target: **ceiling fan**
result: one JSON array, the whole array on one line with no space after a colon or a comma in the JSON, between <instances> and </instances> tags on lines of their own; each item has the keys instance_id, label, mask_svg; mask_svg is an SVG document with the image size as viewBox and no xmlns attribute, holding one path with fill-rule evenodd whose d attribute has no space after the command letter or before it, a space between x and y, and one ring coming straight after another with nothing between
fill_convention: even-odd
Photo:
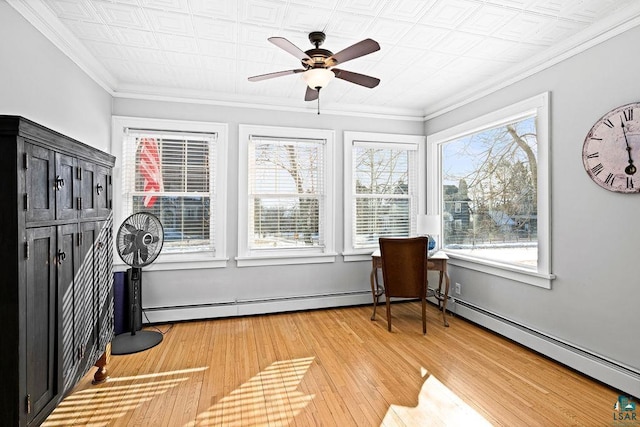
<instances>
[{"instance_id":1,"label":"ceiling fan","mask_svg":"<svg viewBox=\"0 0 640 427\"><path fill-rule=\"evenodd\" d=\"M365 39L346 48L335 54L328 50L320 48L326 37L324 32L317 31L309 33L309 39L315 48L303 51L288 40L282 37L270 37L269 41L297 58L301 61L302 68L276 72L249 77L248 80L254 82L291 74L303 73L303 77L308 85L305 96L305 101L312 101L319 98L319 91L327 85L334 77L369 88L376 87L381 81L377 78L333 67L348 61L377 51L381 48L378 43L371 39Z\"/></svg>"}]
</instances>

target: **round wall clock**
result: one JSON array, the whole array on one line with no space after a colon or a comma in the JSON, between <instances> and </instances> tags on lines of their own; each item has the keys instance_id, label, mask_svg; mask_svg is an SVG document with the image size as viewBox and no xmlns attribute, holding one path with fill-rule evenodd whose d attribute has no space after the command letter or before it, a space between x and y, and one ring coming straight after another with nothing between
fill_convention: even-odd
<instances>
[{"instance_id":1,"label":"round wall clock","mask_svg":"<svg viewBox=\"0 0 640 427\"><path fill-rule=\"evenodd\" d=\"M608 112L595 123L585 138L582 155L583 163L586 171L593 181L603 188L612 191L624 193L635 193L640 192L640 133L640 101L618 107Z\"/></svg>"}]
</instances>

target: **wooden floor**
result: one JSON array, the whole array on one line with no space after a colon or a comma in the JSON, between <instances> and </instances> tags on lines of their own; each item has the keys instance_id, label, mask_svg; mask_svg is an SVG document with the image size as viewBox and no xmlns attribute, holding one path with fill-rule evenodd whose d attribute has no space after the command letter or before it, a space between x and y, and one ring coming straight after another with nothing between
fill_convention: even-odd
<instances>
[{"instance_id":1,"label":"wooden floor","mask_svg":"<svg viewBox=\"0 0 640 427\"><path fill-rule=\"evenodd\" d=\"M159 346L137 354L111 357L108 382L100 385L90 385L93 370L59 406L43 425L48 426L92 425L127 426L312 426L316 425L355 426L480 426L484 425L513 426L593 426L610 425L618 392L459 318L449 317L450 328L445 328L436 306L428 305L427 336L421 334L420 303L411 302L392 305L393 333L387 332L384 306L373 323L370 319L371 307L331 309L283 314L177 323L171 328Z\"/></svg>"}]
</instances>

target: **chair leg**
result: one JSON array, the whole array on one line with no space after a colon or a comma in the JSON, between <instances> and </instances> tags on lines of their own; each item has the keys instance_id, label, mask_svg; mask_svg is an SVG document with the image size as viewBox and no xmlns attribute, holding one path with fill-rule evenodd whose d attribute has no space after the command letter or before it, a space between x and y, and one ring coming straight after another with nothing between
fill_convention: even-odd
<instances>
[{"instance_id":1,"label":"chair leg","mask_svg":"<svg viewBox=\"0 0 640 427\"><path fill-rule=\"evenodd\" d=\"M391 332L391 315L390 302L390 298L387 297L386 300L386 309L387 315L388 331Z\"/></svg>"},{"instance_id":2,"label":"chair leg","mask_svg":"<svg viewBox=\"0 0 640 427\"><path fill-rule=\"evenodd\" d=\"M422 318L423 334L426 334L426 297L423 297L422 300Z\"/></svg>"}]
</instances>

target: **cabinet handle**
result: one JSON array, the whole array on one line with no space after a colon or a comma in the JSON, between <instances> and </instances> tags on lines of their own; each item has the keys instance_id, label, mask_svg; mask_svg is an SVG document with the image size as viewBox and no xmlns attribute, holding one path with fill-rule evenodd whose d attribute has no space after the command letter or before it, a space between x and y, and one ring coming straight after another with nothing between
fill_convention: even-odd
<instances>
[{"instance_id":1,"label":"cabinet handle","mask_svg":"<svg viewBox=\"0 0 640 427\"><path fill-rule=\"evenodd\" d=\"M58 175L55 180L55 189L60 190L65 184L64 179L62 178Z\"/></svg>"},{"instance_id":2,"label":"cabinet handle","mask_svg":"<svg viewBox=\"0 0 640 427\"><path fill-rule=\"evenodd\" d=\"M101 184L97 184L96 188L97 194L98 195L100 195L104 188L103 187Z\"/></svg>"},{"instance_id":3,"label":"cabinet handle","mask_svg":"<svg viewBox=\"0 0 640 427\"><path fill-rule=\"evenodd\" d=\"M66 258L66 254L64 251L60 250L59 249L57 256L58 260L58 264L62 264L62 263Z\"/></svg>"}]
</instances>

